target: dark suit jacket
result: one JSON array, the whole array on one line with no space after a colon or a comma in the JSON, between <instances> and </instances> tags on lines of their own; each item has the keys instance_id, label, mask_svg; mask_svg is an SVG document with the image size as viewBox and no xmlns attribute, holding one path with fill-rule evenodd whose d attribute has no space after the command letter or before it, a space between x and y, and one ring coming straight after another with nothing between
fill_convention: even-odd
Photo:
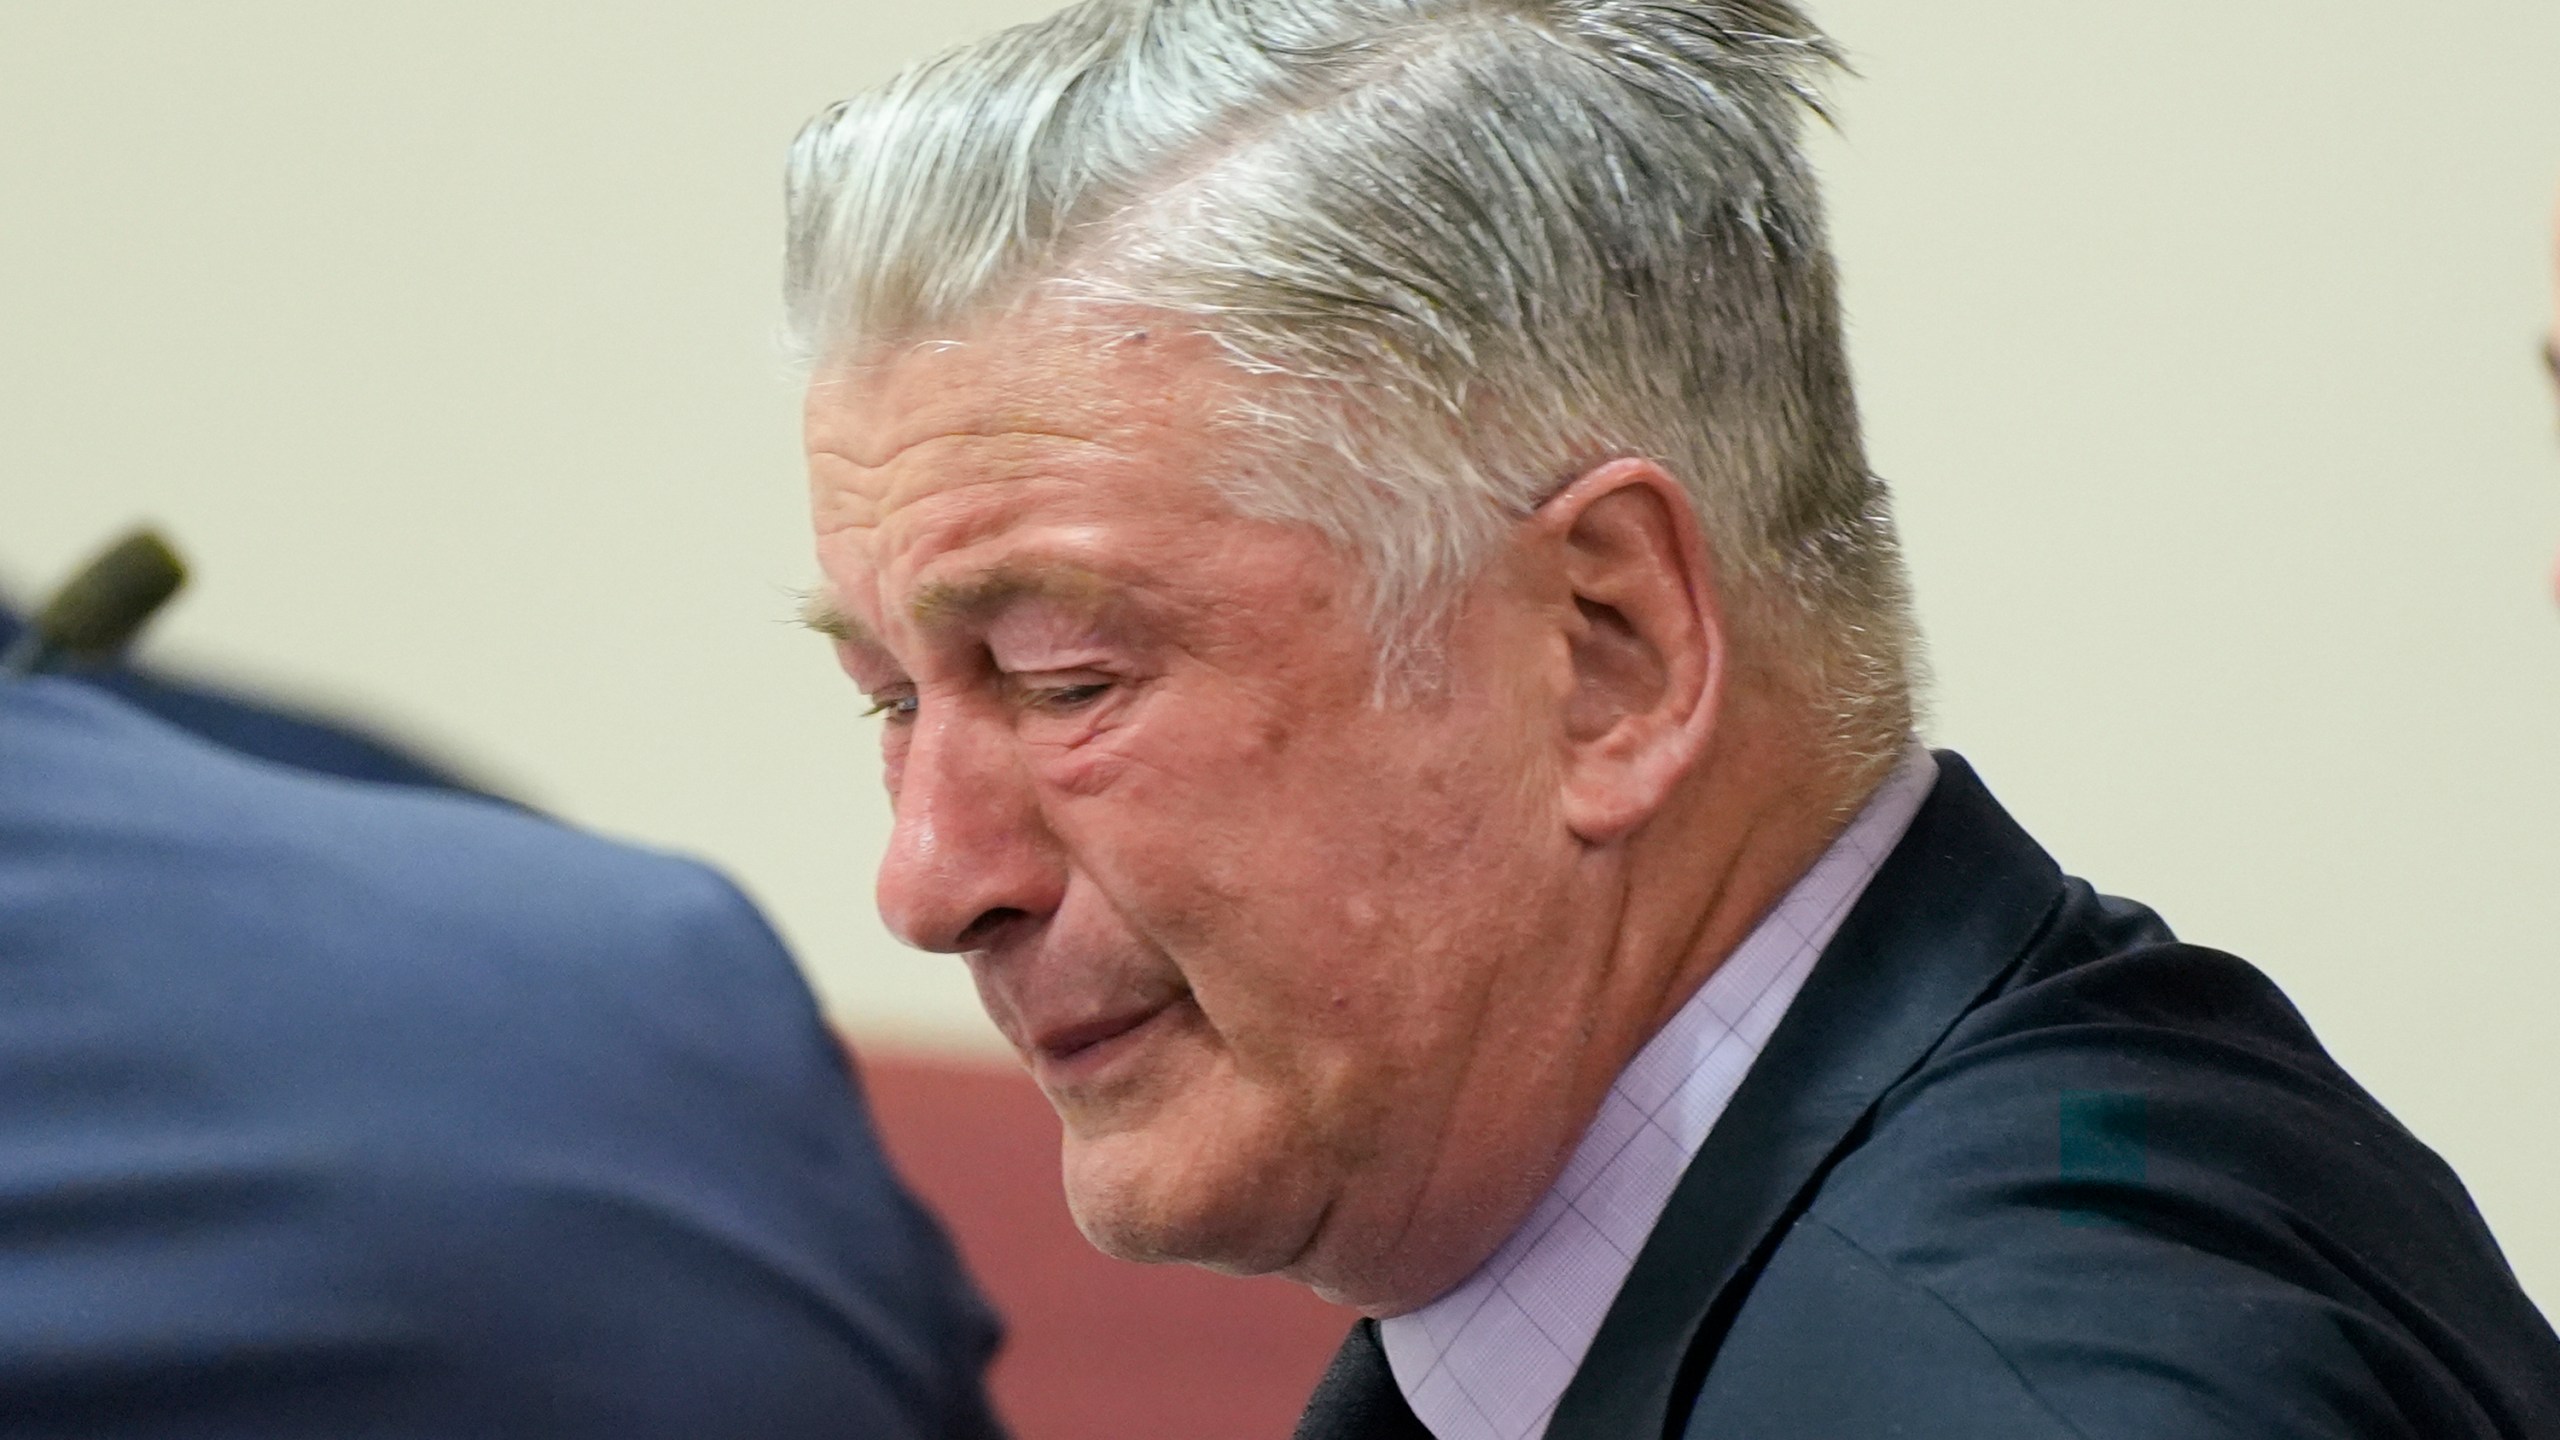
<instances>
[{"instance_id":1,"label":"dark suit jacket","mask_svg":"<svg viewBox=\"0 0 2560 1440\"><path fill-rule=\"evenodd\" d=\"M2521 1292L2456 1177L2333 1063L2271 982L2238 959L2178 942L2154 914L2065 877L1954 756L1942 756L1940 784L1832 943L1677 1189L1547 1431L1552 1440L1882 1440L2122 1440L2560 1437L2560 1341ZM1398 1396L1371 1325L1363 1321L1336 1359L1298 1432L1305 1440L1411 1440L1424 1434Z\"/></svg>"},{"instance_id":2,"label":"dark suit jacket","mask_svg":"<svg viewBox=\"0 0 2560 1440\"><path fill-rule=\"evenodd\" d=\"M483 801L300 774L212 748L81 684L45 679L0 685L0 1434L9 1437L304 1437L979 1438L993 1434L979 1383L996 1331L942 1236L887 1172L840 1057L791 961L740 894L702 866L603 842Z\"/></svg>"}]
</instances>

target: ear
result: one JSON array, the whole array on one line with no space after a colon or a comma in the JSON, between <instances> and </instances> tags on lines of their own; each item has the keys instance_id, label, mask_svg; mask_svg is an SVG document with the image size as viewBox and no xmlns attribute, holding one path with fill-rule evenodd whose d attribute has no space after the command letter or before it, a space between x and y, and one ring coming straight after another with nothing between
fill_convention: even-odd
<instances>
[{"instance_id":1,"label":"ear","mask_svg":"<svg viewBox=\"0 0 2560 1440\"><path fill-rule=\"evenodd\" d=\"M1720 712L1727 645L1717 589L1701 527L1687 493L1661 467L1648 460L1619 458L1584 474L1540 507L1532 523L1543 527L1573 609L1565 618L1571 679L1564 710L1564 813L1568 824L1586 843L1605 844L1629 834L1659 810L1703 756Z\"/></svg>"}]
</instances>

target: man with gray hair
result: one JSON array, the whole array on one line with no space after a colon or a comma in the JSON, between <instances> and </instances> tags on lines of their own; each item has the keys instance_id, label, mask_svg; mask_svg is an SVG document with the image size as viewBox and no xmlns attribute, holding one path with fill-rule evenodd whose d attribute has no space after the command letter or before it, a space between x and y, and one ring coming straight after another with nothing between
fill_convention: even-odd
<instances>
[{"instance_id":1,"label":"man with gray hair","mask_svg":"<svg viewBox=\"0 0 2560 1440\"><path fill-rule=\"evenodd\" d=\"M2537 1435L2560 1434L2560 1351L2452 1175L2337 1069L2260 974L2063 875L1957 759L1913 740L1914 624L1884 489L1865 467L1817 195L1798 141L1834 49L1788 0L1093 0L922 64L814 121L791 158L789 302L812 369L806 427L823 592L811 615L878 710L895 826L877 898L902 939L967 958L989 1012L1065 1119L1065 1187L1085 1233L1115 1255L1290 1276L1363 1313L1300 1428L1319 1437Z\"/></svg>"}]
</instances>

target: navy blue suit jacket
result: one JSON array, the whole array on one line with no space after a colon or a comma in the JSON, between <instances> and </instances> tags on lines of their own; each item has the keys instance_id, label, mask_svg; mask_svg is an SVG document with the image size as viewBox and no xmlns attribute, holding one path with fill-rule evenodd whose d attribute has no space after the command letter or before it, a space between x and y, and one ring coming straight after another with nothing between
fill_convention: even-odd
<instances>
[{"instance_id":1,"label":"navy blue suit jacket","mask_svg":"<svg viewBox=\"0 0 2560 1440\"><path fill-rule=\"evenodd\" d=\"M482 800L300 774L214 748L78 683L0 683L0 1433L12 1437L757 1437L977 1438L994 1434L979 1383L997 1332L941 1234L887 1172L841 1059L790 959L735 888L699 865L607 843Z\"/></svg>"},{"instance_id":2,"label":"navy blue suit jacket","mask_svg":"<svg viewBox=\"0 0 2560 1440\"><path fill-rule=\"evenodd\" d=\"M2237 958L2178 942L2154 914L2068 878L2002 811L1960 759L1942 755L1940 784L1831 944L1681 1182L1560 1405L1547 1440L2202 1440L2543 1440L2560 1435L2560 1341L2523 1294L2456 1177L2332 1062L2272 983ZM1412 1440L1425 1434L1398 1394L1370 1324L1348 1340L1299 1428L1305 1440Z\"/></svg>"}]
</instances>

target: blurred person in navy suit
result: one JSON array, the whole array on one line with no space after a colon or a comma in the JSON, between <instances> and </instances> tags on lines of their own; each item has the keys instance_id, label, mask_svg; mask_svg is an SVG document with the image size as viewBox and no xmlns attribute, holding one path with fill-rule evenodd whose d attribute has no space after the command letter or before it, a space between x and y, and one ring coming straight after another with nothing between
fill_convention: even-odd
<instances>
[{"instance_id":1,"label":"blurred person in navy suit","mask_svg":"<svg viewBox=\"0 0 2560 1440\"><path fill-rule=\"evenodd\" d=\"M480 789L448 768L339 720L303 712L217 686L170 677L147 669L119 663L80 672L79 678L173 724L236 751L317 772L383 783L442 789ZM21 635L25 621L0 604L0 651L5 651Z\"/></svg>"},{"instance_id":2,"label":"blurred person in navy suit","mask_svg":"<svg viewBox=\"0 0 2560 1440\"><path fill-rule=\"evenodd\" d=\"M980 1384L998 1332L940 1231L888 1172L844 1063L791 960L745 898L703 866L595 839L484 800L299 772L204 743L84 681L0 679L0 1433L13 1437L834 1437L899 1440L996 1435Z\"/></svg>"}]
</instances>

